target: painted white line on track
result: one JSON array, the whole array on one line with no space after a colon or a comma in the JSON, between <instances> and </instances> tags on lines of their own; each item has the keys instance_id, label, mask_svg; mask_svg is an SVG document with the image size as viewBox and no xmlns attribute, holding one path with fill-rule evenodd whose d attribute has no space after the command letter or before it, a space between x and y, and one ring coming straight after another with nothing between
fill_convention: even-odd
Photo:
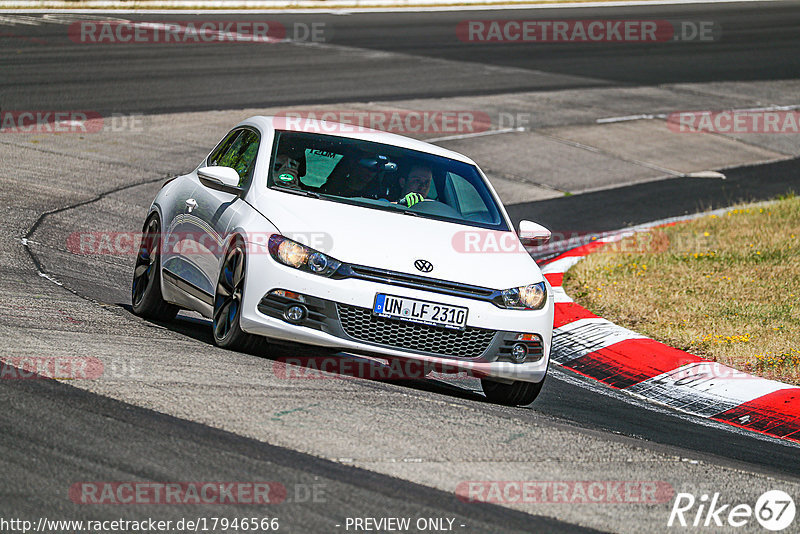
<instances>
[{"instance_id":1,"label":"painted white line on track","mask_svg":"<svg viewBox=\"0 0 800 534\"><path fill-rule=\"evenodd\" d=\"M638 114L636 115L631 115L625 116L604 118L596 119L596 123L601 124L632 121L639 120L648 120L658 118L664 119L668 116L665 114Z\"/></svg>"},{"instance_id":2,"label":"painted white line on track","mask_svg":"<svg viewBox=\"0 0 800 534\"><path fill-rule=\"evenodd\" d=\"M524 127L518 127L516 128L509 128L494 130L490 130L483 132L477 132L447 136L429 139L424 140L429 143L456 140L478 137L526 131Z\"/></svg>"},{"instance_id":3,"label":"painted white line on track","mask_svg":"<svg viewBox=\"0 0 800 534\"><path fill-rule=\"evenodd\" d=\"M709 110L688 110L676 111L675 113L687 112L696 113L704 111L727 111L733 113L771 111L791 111L800 109L800 104L794 104L790 105L775 105L756 107ZM639 114L595 119L597 124L603 124L641 120L667 119L669 115L662 113L656 114Z\"/></svg>"}]
</instances>

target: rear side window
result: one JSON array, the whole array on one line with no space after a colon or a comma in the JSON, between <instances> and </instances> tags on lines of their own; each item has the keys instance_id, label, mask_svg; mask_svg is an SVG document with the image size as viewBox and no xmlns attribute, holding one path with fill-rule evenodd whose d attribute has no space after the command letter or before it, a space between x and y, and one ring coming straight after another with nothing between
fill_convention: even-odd
<instances>
[{"instance_id":1,"label":"rear side window","mask_svg":"<svg viewBox=\"0 0 800 534\"><path fill-rule=\"evenodd\" d=\"M245 187L250 184L255 167L255 162L260 140L257 133L248 129L243 129L232 132L209 157L208 162L210 166L227 166L236 170L240 178L240 186Z\"/></svg>"}]
</instances>

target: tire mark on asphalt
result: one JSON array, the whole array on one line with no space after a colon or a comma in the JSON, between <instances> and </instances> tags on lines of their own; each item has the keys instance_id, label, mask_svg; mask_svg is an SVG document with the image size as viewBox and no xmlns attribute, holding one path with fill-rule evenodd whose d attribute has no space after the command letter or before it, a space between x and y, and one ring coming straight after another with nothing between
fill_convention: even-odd
<instances>
[{"instance_id":1,"label":"tire mark on asphalt","mask_svg":"<svg viewBox=\"0 0 800 534\"><path fill-rule=\"evenodd\" d=\"M42 212L30 227L20 241L31 260L39 276L65 289L76 296L105 308L109 307L86 295L84 295L73 289L65 285L54 276L45 270L37 255L32 249L30 245L36 243L30 240L30 239L47 217L73 209L89 205L102 200L113 194L140 186L150 184L169 179L171 175L156 178L143 180L113 188L100 193L93 197L74 203ZM116 309L117 305L112 307Z\"/></svg>"}]
</instances>

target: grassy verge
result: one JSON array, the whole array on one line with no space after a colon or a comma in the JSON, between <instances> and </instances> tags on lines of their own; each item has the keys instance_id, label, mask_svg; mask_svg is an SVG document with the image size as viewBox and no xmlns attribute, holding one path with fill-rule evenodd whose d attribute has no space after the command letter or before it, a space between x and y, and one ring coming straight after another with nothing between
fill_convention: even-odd
<instances>
[{"instance_id":1,"label":"grassy verge","mask_svg":"<svg viewBox=\"0 0 800 534\"><path fill-rule=\"evenodd\" d=\"M568 294L589 310L616 323L680 349L761 376L800 384L800 199L792 195L767 206L733 208L721 215L709 215L688 223L655 229L646 234L631 237L620 243L607 245L572 268L565 277L564 286Z\"/></svg>"}]
</instances>

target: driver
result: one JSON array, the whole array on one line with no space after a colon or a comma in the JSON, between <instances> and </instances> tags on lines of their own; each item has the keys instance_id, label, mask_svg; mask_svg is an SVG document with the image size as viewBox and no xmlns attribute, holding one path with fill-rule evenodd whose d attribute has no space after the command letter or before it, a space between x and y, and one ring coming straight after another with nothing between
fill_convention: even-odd
<instances>
[{"instance_id":1,"label":"driver","mask_svg":"<svg viewBox=\"0 0 800 534\"><path fill-rule=\"evenodd\" d=\"M401 188L401 197L398 203L410 207L424 200L429 193L432 179L432 171L430 167L418 164L413 166L404 180L402 177L399 181Z\"/></svg>"}]
</instances>

